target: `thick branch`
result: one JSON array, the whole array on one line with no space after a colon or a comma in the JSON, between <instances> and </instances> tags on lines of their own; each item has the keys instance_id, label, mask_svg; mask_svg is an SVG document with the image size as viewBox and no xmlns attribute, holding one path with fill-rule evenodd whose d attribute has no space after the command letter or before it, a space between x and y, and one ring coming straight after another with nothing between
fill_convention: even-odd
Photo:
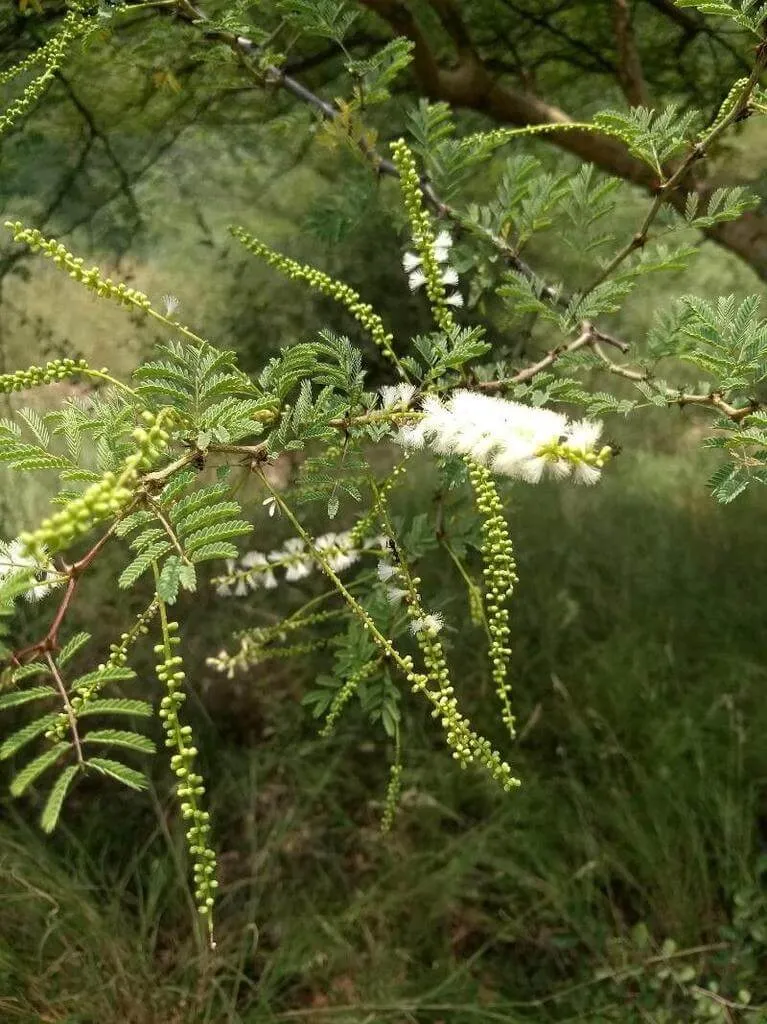
<instances>
[{"instance_id":1,"label":"thick branch","mask_svg":"<svg viewBox=\"0 0 767 1024\"><path fill-rule=\"evenodd\" d=\"M464 44L457 65L446 69L440 65L419 23L403 0L359 0L361 5L379 15L396 34L407 36L414 44L414 71L420 87L432 99L483 112L498 122L520 126L567 123L572 120L566 112L542 99L528 90L518 89L497 79L473 48ZM656 194L659 186L656 171L634 156L622 142L612 137L576 130L552 133L547 141L612 174ZM757 212L750 212L737 221L717 225L704 231L707 235L751 264L760 276L767 279L767 217ZM688 173L683 180L677 177L673 189L666 189L664 199L683 210L688 193L695 190L705 199L715 184L698 185Z\"/></svg>"},{"instance_id":2,"label":"thick branch","mask_svg":"<svg viewBox=\"0 0 767 1024\"><path fill-rule=\"evenodd\" d=\"M613 0L613 23L618 54L617 76L625 96L631 106L649 106L648 93L631 23L631 14L627 0Z\"/></svg>"}]
</instances>

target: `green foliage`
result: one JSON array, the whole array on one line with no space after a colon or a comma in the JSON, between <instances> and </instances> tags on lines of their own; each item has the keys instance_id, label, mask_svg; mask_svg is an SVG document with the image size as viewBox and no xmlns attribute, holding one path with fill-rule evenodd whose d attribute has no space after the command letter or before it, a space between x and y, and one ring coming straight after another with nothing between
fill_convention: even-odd
<instances>
[{"instance_id":1,"label":"green foliage","mask_svg":"<svg viewBox=\"0 0 767 1024\"><path fill-rule=\"evenodd\" d=\"M572 419L549 404L578 406L592 416L625 415L643 406L691 406L713 412L715 436L706 443L726 454L710 485L720 503L730 502L753 482L767 482L767 418L760 408L767 340L756 297L709 302L687 295L659 315L639 369L611 358L629 347L612 333L612 319L641 288L652 297L652 275L685 270L700 247L697 233L735 221L755 204L742 187L699 189L692 171L729 127L760 108L759 71L737 79L710 125L688 105L603 111L586 123L563 120L466 134L447 104L420 102L406 117L411 143L392 131L391 163L377 150L378 132L366 124L368 106L384 104L414 54L411 41L396 38L371 55L353 55L348 33L361 12L335 0L278 0L252 38L237 35L251 11L239 2L210 21L190 4L171 5L179 19L235 51L257 80L276 83L320 113L330 134L376 172L398 179L397 216L408 234L400 303L423 288L430 323L398 336L357 289L302 260L286 256L238 226L229 230L247 251L292 281L337 302L388 360L386 383L377 390L381 369L358 340L319 326L246 374L234 351L217 348L174 318L175 303L156 310L145 291L111 278L39 228L8 221L14 242L41 254L94 297L125 307L138 323L160 325L164 339L126 382L77 358L58 359L0 376L5 395L77 376L88 380L88 397L66 397L53 412L22 408L0 423L0 461L17 472L53 471L59 475L52 513L8 544L0 582L0 614L7 620L22 592L59 596L44 636L11 652L0 708L32 716L3 739L0 759L26 757L11 779L11 795L22 796L55 767L40 823L52 831L80 774L102 776L138 791L147 788L147 775L117 756L152 755L155 743L132 725L155 714L151 701L125 696L125 688L145 685L133 648L158 618L157 677L164 691L159 707L193 878L194 901L212 940L217 866L197 743L180 713L187 697L180 622L207 583L202 562L227 563L214 585L221 598L290 585L294 607L289 617L239 634L236 654L223 650L206 663L229 676L267 661L332 649L333 663L301 697L330 734L353 699L391 749L382 827L391 829L404 777L402 736L419 718L409 699L428 709L451 756L461 768L479 769L506 794L521 786L504 751L473 725L456 661L454 610L433 581L434 566L448 560L467 590L460 615L483 630L503 723L513 737L515 725L507 678L511 653L509 601L518 577L504 494L492 477L537 483L544 472L595 484L617 448L599 440L603 424ZM486 166L501 147L554 131L607 136L616 150L651 167L651 177L632 163L633 181L657 176L646 212L628 239L618 238L619 189L591 168L551 172L525 151L510 157L491 186ZM91 655L86 631L59 643L77 588L106 547L112 552L109 587L142 595L143 610L110 644L104 662ZM353 98L329 103L273 65L271 48L285 32L323 40L340 53ZM56 37L2 75L4 84L42 64L44 69L0 119L0 133L40 97L75 41L90 35L97 14L75 3ZM433 503L420 487L418 509L395 509L419 446L440 459L441 484ZM546 280L525 261L546 231L560 231L574 268L567 284ZM355 503L356 523L340 538L298 518L297 505L321 500L331 520L349 498ZM697 3L703 14L730 14L737 27L761 31L762 4ZM241 537L268 529L267 514L291 531L280 550L240 551ZM656 374L656 358L690 364L711 379L694 386L670 383L679 366ZM462 52L462 30L450 5L431 6ZM277 464L301 452L299 480L278 483ZM484 594L467 566L473 541L484 557ZM543 350L520 366L521 344L533 333ZM638 399L605 385L599 373L635 389ZM678 186L689 190L683 213L669 206ZM117 164L107 140L86 116L91 133ZM329 592L313 591L312 570L325 575ZM86 653L93 669L71 672L73 661ZM402 465L390 472L394 444L405 450ZM509 339L501 328L522 323L527 331ZM374 553L378 564L375 576L361 555ZM677 987L693 980L669 971ZM122 194L133 194L118 166ZM499 315L482 315L490 301Z\"/></svg>"},{"instance_id":2,"label":"green foliage","mask_svg":"<svg viewBox=\"0 0 767 1024\"><path fill-rule=\"evenodd\" d=\"M359 15L345 0L277 0L276 9L304 32L340 44Z\"/></svg>"},{"instance_id":3,"label":"green foliage","mask_svg":"<svg viewBox=\"0 0 767 1024\"><path fill-rule=\"evenodd\" d=\"M681 8L694 8L705 14L728 18L740 27L756 34L759 38L763 38L763 26L767 11L767 7L762 0L675 0L676 5Z\"/></svg>"},{"instance_id":4,"label":"green foliage","mask_svg":"<svg viewBox=\"0 0 767 1024\"><path fill-rule=\"evenodd\" d=\"M633 153L653 168L660 178L664 179L664 164L681 151L688 142L697 118L696 111L680 111L673 105L660 112L640 107L633 107L629 112L615 111L606 111L598 114L594 119L595 125L621 138Z\"/></svg>"},{"instance_id":5,"label":"green foliage","mask_svg":"<svg viewBox=\"0 0 767 1024\"><path fill-rule=\"evenodd\" d=\"M413 43L405 38L395 38L387 43L370 57L363 59L349 59L344 66L354 82L355 99L358 104L368 106L381 103L390 98L392 84L409 65L412 59Z\"/></svg>"}]
</instances>

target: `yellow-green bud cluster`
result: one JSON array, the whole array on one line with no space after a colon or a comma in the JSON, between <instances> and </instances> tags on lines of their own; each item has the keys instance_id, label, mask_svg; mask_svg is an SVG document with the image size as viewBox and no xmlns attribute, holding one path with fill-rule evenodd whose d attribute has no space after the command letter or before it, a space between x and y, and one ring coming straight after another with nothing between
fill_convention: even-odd
<instances>
[{"instance_id":1,"label":"yellow-green bud cluster","mask_svg":"<svg viewBox=\"0 0 767 1024\"><path fill-rule=\"evenodd\" d=\"M590 474L597 479L599 474L593 471L601 471L613 456L613 450L609 445L605 445L599 450L585 450L579 446L574 446L565 441L543 445L535 454L555 462L559 461L568 462L578 471L583 474Z\"/></svg>"},{"instance_id":2,"label":"yellow-green bud cluster","mask_svg":"<svg viewBox=\"0 0 767 1024\"><path fill-rule=\"evenodd\" d=\"M374 311L370 304L363 302L360 295L351 287L308 265L301 264L275 251L239 227L231 227L230 232L252 253L291 279L304 281L312 288L344 305L348 311L370 334L374 342L385 355L396 362L396 357L392 349L393 335L387 332L381 318Z\"/></svg>"},{"instance_id":3,"label":"yellow-green bud cluster","mask_svg":"<svg viewBox=\"0 0 767 1024\"><path fill-rule=\"evenodd\" d=\"M68 358L48 361L44 366L33 365L26 369L0 375L0 393L8 393L42 386L59 381L82 371L87 371L88 365L86 361L82 359L76 360Z\"/></svg>"},{"instance_id":4,"label":"yellow-green bud cluster","mask_svg":"<svg viewBox=\"0 0 767 1024\"><path fill-rule=\"evenodd\" d=\"M728 93L721 105L713 122L707 125L705 129L699 134L698 139L699 143L705 142L712 133L717 131L724 120L731 115L737 104L743 96L745 90L749 85L749 78L740 78L734 83Z\"/></svg>"},{"instance_id":5,"label":"yellow-green bud cluster","mask_svg":"<svg viewBox=\"0 0 767 1024\"><path fill-rule=\"evenodd\" d=\"M402 138L392 143L392 155L399 174L400 187L406 212L410 225L413 244L421 260L421 269L425 279L425 287L436 323L445 333L452 333L456 328L456 324L446 300L446 292L442 277L442 270L435 254L435 234L430 216L424 207L421 185L414 156Z\"/></svg>"},{"instance_id":6,"label":"yellow-green bud cluster","mask_svg":"<svg viewBox=\"0 0 767 1024\"><path fill-rule=\"evenodd\" d=\"M401 654L378 628L371 615L347 589L328 563L321 550L314 548L312 554L385 658L389 658L400 668L415 693L423 693L441 719L448 743L453 750L453 755L464 767L474 761L483 766L504 789L508 790L521 784L513 775L510 767L491 746L489 742L477 735L457 709L456 701L448 680L442 679L438 691L428 690L429 675L415 672L412 656ZM309 541L308 535L287 508L286 514L304 541ZM420 607L413 578L409 587L411 600L415 599L422 620L426 618ZM418 631L420 638L428 637L430 643L434 638L434 630L422 628ZM436 655L437 671L441 674L441 666L445 659ZM391 523L385 524L391 533Z\"/></svg>"},{"instance_id":7,"label":"yellow-green bud cluster","mask_svg":"<svg viewBox=\"0 0 767 1024\"><path fill-rule=\"evenodd\" d=\"M515 722L510 703L510 685L507 679L508 662L511 655L508 601L518 580L512 544L503 512L503 505L490 472L487 468L467 459L468 468L477 506L482 516L482 524L486 618L489 637L489 654L493 681L502 706L502 718L511 735L515 735Z\"/></svg>"},{"instance_id":8,"label":"yellow-green bud cluster","mask_svg":"<svg viewBox=\"0 0 767 1024\"><path fill-rule=\"evenodd\" d=\"M519 780L513 776L511 768L485 738L481 737L472 729L468 720L460 711L442 646L437 637L438 629L428 624L435 618L425 613L417 589L421 578L412 575L401 561L391 579L401 583L408 591L407 610L412 624L421 623L415 634L424 662L426 673L414 673L411 668L406 677L414 693L423 694L432 705L432 717L439 719L454 758L464 769L473 763L478 763L507 791L520 785ZM429 687L430 681L436 685L436 690Z\"/></svg>"},{"instance_id":9,"label":"yellow-green bud cluster","mask_svg":"<svg viewBox=\"0 0 767 1024\"><path fill-rule=\"evenodd\" d=\"M167 447L169 435L164 426L172 420L174 412L165 408L157 415L147 410L142 413L144 424L134 430L132 436L137 445L137 450L127 458L119 475L111 471L105 472L100 479L89 486L83 494L69 502L62 509L43 521L36 531L23 533L19 536L26 552L34 556L40 556L43 549L51 553L65 549L98 522L119 512L132 498L140 472L157 460Z\"/></svg>"},{"instance_id":10,"label":"yellow-green bud cluster","mask_svg":"<svg viewBox=\"0 0 767 1024\"><path fill-rule=\"evenodd\" d=\"M39 64L55 60L57 67L69 44L81 34L88 25L76 12L70 11L63 20L60 32L23 59L0 74L0 86L4 86L15 78L26 73Z\"/></svg>"},{"instance_id":11,"label":"yellow-green bud cluster","mask_svg":"<svg viewBox=\"0 0 767 1024\"><path fill-rule=\"evenodd\" d=\"M135 306L143 310L151 309L151 302L143 292L129 287L123 283L116 283L102 274L98 267L85 268L83 259L75 256L56 240L47 238L37 229L27 228L20 222L8 222L4 224L13 234L14 240L28 245L33 252L40 252L49 258L58 266L68 271L70 277L79 282L100 297L107 297L127 306Z\"/></svg>"},{"instance_id":12,"label":"yellow-green bud cluster","mask_svg":"<svg viewBox=\"0 0 767 1024\"><path fill-rule=\"evenodd\" d=\"M361 683L372 675L380 664L380 660L373 660L366 663L349 677L334 697L331 704L323 727L319 735L329 737L333 732L336 724L345 706L357 691Z\"/></svg>"},{"instance_id":13,"label":"yellow-green bud cluster","mask_svg":"<svg viewBox=\"0 0 767 1024\"><path fill-rule=\"evenodd\" d=\"M109 648L109 656L107 660L107 668L124 667L127 662L128 653L131 647L141 635L146 635L149 631L149 623L158 610L158 601L155 597L137 619L131 630L122 633L118 642L112 643Z\"/></svg>"},{"instance_id":14,"label":"yellow-green bud cluster","mask_svg":"<svg viewBox=\"0 0 767 1024\"><path fill-rule=\"evenodd\" d=\"M77 34L70 31L61 33L40 49L47 49L45 56L46 66L43 72L26 86L21 96L12 103L0 117L0 137L5 132L30 108L34 105L52 81L61 65L66 53ZM30 68L35 61L28 58L27 63Z\"/></svg>"},{"instance_id":15,"label":"yellow-green bud cluster","mask_svg":"<svg viewBox=\"0 0 767 1024\"><path fill-rule=\"evenodd\" d=\"M179 798L182 817L188 824L186 837L193 864L195 899L199 913L207 919L212 929L212 912L218 883L216 879L216 854L210 846L210 814L201 807L205 789L202 776L195 772L194 765L198 751L194 745L191 727L180 723L179 711L185 700L185 696L181 689L185 679L182 657L174 652L180 643L177 623L166 619L164 605L160 604L164 640L153 649L162 658L157 667L157 676L167 691L161 702L159 715L166 735L166 747L175 751L169 764L177 779L176 792Z\"/></svg>"},{"instance_id":16,"label":"yellow-green bud cluster","mask_svg":"<svg viewBox=\"0 0 767 1024\"><path fill-rule=\"evenodd\" d=\"M366 538L377 532L377 522L380 515L380 507L390 492L397 484L406 471L407 467L404 462L396 466L385 481L379 485L377 500L369 512L358 520L350 532L350 542L358 547L362 545Z\"/></svg>"},{"instance_id":17,"label":"yellow-green bud cluster","mask_svg":"<svg viewBox=\"0 0 767 1024\"><path fill-rule=\"evenodd\" d=\"M399 802L402 784L402 765L399 761L395 761L391 766L384 806L384 810L381 822L381 832L385 834L391 830L396 814Z\"/></svg>"},{"instance_id":18,"label":"yellow-green bud cluster","mask_svg":"<svg viewBox=\"0 0 767 1024\"><path fill-rule=\"evenodd\" d=\"M58 512L44 520L36 531L21 533L20 538L26 552L34 556L45 546L52 552L65 549L81 535L89 531L95 523L116 513L131 499L132 491L120 483L117 475L111 471L105 473L100 480L91 485L80 497L74 499Z\"/></svg>"}]
</instances>

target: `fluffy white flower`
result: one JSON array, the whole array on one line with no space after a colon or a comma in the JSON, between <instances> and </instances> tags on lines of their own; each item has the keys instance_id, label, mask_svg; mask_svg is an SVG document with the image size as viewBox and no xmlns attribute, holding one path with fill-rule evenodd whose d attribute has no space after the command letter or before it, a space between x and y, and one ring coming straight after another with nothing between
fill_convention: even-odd
<instances>
[{"instance_id":1,"label":"fluffy white flower","mask_svg":"<svg viewBox=\"0 0 767 1024\"><path fill-rule=\"evenodd\" d=\"M164 306L166 316L170 316L177 311L180 305L179 299L175 296L170 294L165 294L162 299Z\"/></svg>"},{"instance_id":2,"label":"fluffy white flower","mask_svg":"<svg viewBox=\"0 0 767 1024\"><path fill-rule=\"evenodd\" d=\"M363 542L363 549L367 550L371 548L385 549L389 539L384 535L377 535L377 536L365 538Z\"/></svg>"},{"instance_id":3,"label":"fluffy white flower","mask_svg":"<svg viewBox=\"0 0 767 1024\"><path fill-rule=\"evenodd\" d=\"M359 551L355 548L351 533L347 531L341 534L331 533L318 537L315 542L316 547L325 553L329 567L334 571L339 572L344 570L357 562L359 558Z\"/></svg>"},{"instance_id":4,"label":"fluffy white flower","mask_svg":"<svg viewBox=\"0 0 767 1024\"><path fill-rule=\"evenodd\" d=\"M582 462L578 462L575 466L573 471L574 479L578 482L590 486L596 483L600 478L601 474L601 470L595 466Z\"/></svg>"},{"instance_id":5,"label":"fluffy white flower","mask_svg":"<svg viewBox=\"0 0 767 1024\"><path fill-rule=\"evenodd\" d=\"M410 273L421 265L421 258L412 252L406 252L403 257L402 263L404 268L407 273Z\"/></svg>"},{"instance_id":6,"label":"fluffy white flower","mask_svg":"<svg viewBox=\"0 0 767 1024\"><path fill-rule=\"evenodd\" d=\"M401 588L393 586L387 586L385 589L386 595L389 601L393 604L398 604L403 598L407 596L407 591Z\"/></svg>"},{"instance_id":7,"label":"fluffy white flower","mask_svg":"<svg viewBox=\"0 0 767 1024\"><path fill-rule=\"evenodd\" d=\"M379 579L383 582L387 582L395 576L396 570L392 564L383 560L380 560L377 567L377 572Z\"/></svg>"},{"instance_id":8,"label":"fluffy white flower","mask_svg":"<svg viewBox=\"0 0 767 1024\"><path fill-rule=\"evenodd\" d=\"M603 425L601 421L595 421L581 420L570 425L567 432L567 446L574 450L585 453L593 450L602 433Z\"/></svg>"},{"instance_id":9,"label":"fluffy white flower","mask_svg":"<svg viewBox=\"0 0 767 1024\"><path fill-rule=\"evenodd\" d=\"M456 291L447 296L445 300L446 303L453 306L458 308L463 307L464 303L463 297L461 293Z\"/></svg>"},{"instance_id":10,"label":"fluffy white flower","mask_svg":"<svg viewBox=\"0 0 767 1024\"><path fill-rule=\"evenodd\" d=\"M313 568L311 558L305 554L305 544L301 538L291 538L286 541L283 549L268 553L269 561L285 563L285 580L291 582L310 576Z\"/></svg>"},{"instance_id":11,"label":"fluffy white flower","mask_svg":"<svg viewBox=\"0 0 767 1024\"><path fill-rule=\"evenodd\" d=\"M412 620L410 627L410 631L416 636L424 632L430 634L435 635L441 631L444 625L444 620L441 614L436 613L432 614L427 614L423 617Z\"/></svg>"},{"instance_id":12,"label":"fluffy white flower","mask_svg":"<svg viewBox=\"0 0 767 1024\"><path fill-rule=\"evenodd\" d=\"M398 439L406 447L417 448L426 443L437 453L467 455L497 472L534 483L540 480L546 469L559 479L569 475L574 468L577 481L593 483L599 476L599 469L583 459L591 454L601 432L601 424L587 421L570 425L565 416L547 409L541 409L474 392L459 390L445 403L433 396L427 396L422 403L423 417L416 425L401 430Z\"/></svg>"},{"instance_id":13,"label":"fluffy white flower","mask_svg":"<svg viewBox=\"0 0 767 1024\"><path fill-rule=\"evenodd\" d=\"M386 385L380 388L380 392L382 400L382 406L384 409L393 407L400 404L406 407L410 404L416 391L416 386L405 382L394 385Z\"/></svg>"},{"instance_id":14,"label":"fluffy white flower","mask_svg":"<svg viewBox=\"0 0 767 1024\"><path fill-rule=\"evenodd\" d=\"M296 555L303 552L305 549L305 541L301 538L289 538L284 545L284 551L291 555Z\"/></svg>"},{"instance_id":15,"label":"fluffy white flower","mask_svg":"<svg viewBox=\"0 0 767 1024\"><path fill-rule=\"evenodd\" d=\"M425 442L425 438L421 423L409 426L401 427L393 439L405 449L419 449L424 447Z\"/></svg>"},{"instance_id":16,"label":"fluffy white flower","mask_svg":"<svg viewBox=\"0 0 767 1024\"><path fill-rule=\"evenodd\" d=\"M286 567L285 576L286 581L293 582L309 576L312 570L312 563L307 559L295 561Z\"/></svg>"},{"instance_id":17,"label":"fluffy white flower","mask_svg":"<svg viewBox=\"0 0 767 1024\"><path fill-rule=\"evenodd\" d=\"M435 240L434 249L434 254L435 258L439 263L443 263L448 260L453 241L447 229L440 232Z\"/></svg>"},{"instance_id":18,"label":"fluffy white flower","mask_svg":"<svg viewBox=\"0 0 767 1024\"><path fill-rule=\"evenodd\" d=\"M458 275L456 270L451 267L447 267L442 274L442 282L446 285L450 285L454 286L458 284Z\"/></svg>"},{"instance_id":19,"label":"fluffy white flower","mask_svg":"<svg viewBox=\"0 0 767 1024\"><path fill-rule=\"evenodd\" d=\"M277 580L271 568L267 568L270 564L266 556L262 552L252 551L246 553L241 559L240 564L246 570L259 570L248 575L248 582L251 588L255 590L261 587L265 589L274 589L277 585Z\"/></svg>"},{"instance_id":20,"label":"fluffy white flower","mask_svg":"<svg viewBox=\"0 0 767 1024\"><path fill-rule=\"evenodd\" d=\"M0 542L0 583L9 576L22 570L31 570L36 582L25 591L25 598L30 601L37 601L43 598L52 588L57 577L49 562L37 559L23 553L23 546L19 539L8 542Z\"/></svg>"},{"instance_id":21,"label":"fluffy white flower","mask_svg":"<svg viewBox=\"0 0 767 1024\"><path fill-rule=\"evenodd\" d=\"M415 269L409 276L408 281L410 290L414 292L426 284L426 277L423 271L419 269Z\"/></svg>"}]
</instances>

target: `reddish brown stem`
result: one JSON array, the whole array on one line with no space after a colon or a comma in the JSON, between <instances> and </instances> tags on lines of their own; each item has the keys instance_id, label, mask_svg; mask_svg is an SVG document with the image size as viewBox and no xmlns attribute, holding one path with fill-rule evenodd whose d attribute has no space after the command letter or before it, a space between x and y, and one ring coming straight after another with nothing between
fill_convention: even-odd
<instances>
[{"instance_id":1,"label":"reddish brown stem","mask_svg":"<svg viewBox=\"0 0 767 1024\"><path fill-rule=\"evenodd\" d=\"M113 534L115 528L114 524L81 559L69 566L64 566L68 579L67 586L48 631L42 639L12 654L10 661L16 667L32 660L39 655L47 655L59 648L58 637L59 631L68 611L78 585L80 576L86 571Z\"/></svg>"}]
</instances>

